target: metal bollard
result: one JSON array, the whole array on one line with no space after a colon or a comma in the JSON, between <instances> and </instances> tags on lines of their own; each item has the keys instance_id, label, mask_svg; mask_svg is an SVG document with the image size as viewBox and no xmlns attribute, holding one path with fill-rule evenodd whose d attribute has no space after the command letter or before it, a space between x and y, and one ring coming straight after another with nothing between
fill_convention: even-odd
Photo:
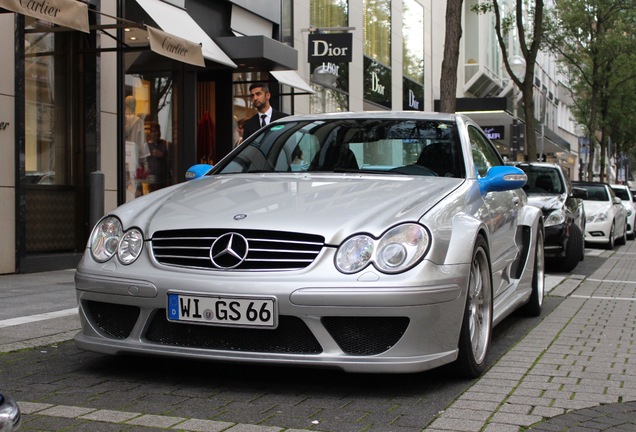
<instances>
[{"instance_id":1,"label":"metal bollard","mask_svg":"<svg viewBox=\"0 0 636 432\"><path fill-rule=\"evenodd\" d=\"M104 214L105 176L101 171L95 171L90 174L90 194L89 221L91 230Z\"/></svg>"}]
</instances>

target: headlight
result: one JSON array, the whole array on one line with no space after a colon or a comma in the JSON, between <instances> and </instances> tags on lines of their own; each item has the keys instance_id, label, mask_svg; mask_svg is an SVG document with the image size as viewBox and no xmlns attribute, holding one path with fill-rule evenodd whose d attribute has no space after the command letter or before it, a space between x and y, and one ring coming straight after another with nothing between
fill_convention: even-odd
<instances>
[{"instance_id":1,"label":"headlight","mask_svg":"<svg viewBox=\"0 0 636 432\"><path fill-rule=\"evenodd\" d=\"M373 239L365 235L360 235L351 238L344 242L339 248L336 255L336 264L339 270L345 273L354 273L367 266L371 259L373 251L374 243Z\"/></svg>"},{"instance_id":2,"label":"headlight","mask_svg":"<svg viewBox=\"0 0 636 432\"><path fill-rule=\"evenodd\" d=\"M603 222L608 220L609 216L607 212L605 211L599 211L599 212L591 214L586 216L586 222Z\"/></svg>"},{"instance_id":3,"label":"headlight","mask_svg":"<svg viewBox=\"0 0 636 432\"><path fill-rule=\"evenodd\" d=\"M565 215L563 211L564 210L559 209L554 211L545 218L544 223L545 226L552 226L562 224L565 222Z\"/></svg>"},{"instance_id":4,"label":"headlight","mask_svg":"<svg viewBox=\"0 0 636 432\"><path fill-rule=\"evenodd\" d=\"M99 222L94 228L89 241L90 250L94 259L99 262L104 262L108 260L116 253L120 239L123 233L123 229L120 220L114 217L106 217Z\"/></svg>"},{"instance_id":5,"label":"headlight","mask_svg":"<svg viewBox=\"0 0 636 432\"><path fill-rule=\"evenodd\" d=\"M112 216L108 216L101 220L94 228L89 241L89 248L94 259L98 262L106 262L116 254L122 264L128 265L134 262L140 254L143 248L143 235L140 230L134 228L129 230L124 233L122 225L118 218Z\"/></svg>"},{"instance_id":6,"label":"headlight","mask_svg":"<svg viewBox=\"0 0 636 432\"><path fill-rule=\"evenodd\" d=\"M336 267L344 273L354 273L364 268L371 262L379 270L386 273L396 273L405 271L417 264L427 251L430 243L430 236L424 227L413 223L409 223L392 228L377 240L365 235L354 236L346 241L340 246L336 255Z\"/></svg>"},{"instance_id":7,"label":"headlight","mask_svg":"<svg viewBox=\"0 0 636 432\"><path fill-rule=\"evenodd\" d=\"M119 259L122 264L127 265L132 263L137 259L141 252L143 247L143 234L137 229L131 229L125 233L119 242L117 253Z\"/></svg>"}]
</instances>

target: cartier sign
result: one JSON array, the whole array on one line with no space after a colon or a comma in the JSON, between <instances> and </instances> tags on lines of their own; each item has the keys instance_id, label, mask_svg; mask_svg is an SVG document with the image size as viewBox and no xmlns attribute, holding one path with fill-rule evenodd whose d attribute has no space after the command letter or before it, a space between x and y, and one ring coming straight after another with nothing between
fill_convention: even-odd
<instances>
[{"instance_id":1,"label":"cartier sign","mask_svg":"<svg viewBox=\"0 0 636 432\"><path fill-rule=\"evenodd\" d=\"M193 42L162 31L153 27L147 26L149 40L151 50L159 54L172 59L191 64L204 67L205 65L201 46Z\"/></svg>"},{"instance_id":2,"label":"cartier sign","mask_svg":"<svg viewBox=\"0 0 636 432\"><path fill-rule=\"evenodd\" d=\"M75 0L0 0L0 7L15 12L38 19L44 20L61 26L78 30L88 33L89 31L88 8L86 4Z\"/></svg>"},{"instance_id":3,"label":"cartier sign","mask_svg":"<svg viewBox=\"0 0 636 432\"><path fill-rule=\"evenodd\" d=\"M352 33L323 34L317 33L309 34L308 45L308 63L319 63L328 62L335 63L352 62Z\"/></svg>"}]
</instances>

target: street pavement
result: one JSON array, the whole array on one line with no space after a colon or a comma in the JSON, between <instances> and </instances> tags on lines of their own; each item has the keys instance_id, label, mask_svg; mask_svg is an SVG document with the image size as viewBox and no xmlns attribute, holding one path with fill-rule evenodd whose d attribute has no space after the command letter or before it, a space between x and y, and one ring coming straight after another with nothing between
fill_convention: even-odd
<instances>
[{"instance_id":1,"label":"street pavement","mask_svg":"<svg viewBox=\"0 0 636 432\"><path fill-rule=\"evenodd\" d=\"M610 251L587 249L585 254L603 258L602 265L585 275L574 273L549 275L546 280L548 295L559 298L559 304L494 364L491 368L430 422L418 426L427 431L483 431L487 432L548 431L636 431L636 275L636 240ZM0 276L0 355L37 348L43 352L56 348L56 344L71 340L80 328L73 284L74 269L33 274ZM163 430L243 432L296 432L300 429L179 417L94 408L78 402L71 404L54 404L16 398L23 414L23 430L55 430L59 419L73 420L84 426L72 430ZM316 422L306 430L325 430ZM4 380L0 368L0 392Z\"/></svg>"}]
</instances>

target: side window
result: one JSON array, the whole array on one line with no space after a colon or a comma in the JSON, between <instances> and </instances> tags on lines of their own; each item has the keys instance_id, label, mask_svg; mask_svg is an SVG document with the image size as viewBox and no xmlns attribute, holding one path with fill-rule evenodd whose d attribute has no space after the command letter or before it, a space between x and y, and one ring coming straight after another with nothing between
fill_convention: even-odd
<instances>
[{"instance_id":1,"label":"side window","mask_svg":"<svg viewBox=\"0 0 636 432\"><path fill-rule=\"evenodd\" d=\"M491 166L503 165L503 161L494 147L486 137L476 128L469 125L468 128L469 137L471 144L473 159L477 170L480 176L484 178Z\"/></svg>"}]
</instances>

